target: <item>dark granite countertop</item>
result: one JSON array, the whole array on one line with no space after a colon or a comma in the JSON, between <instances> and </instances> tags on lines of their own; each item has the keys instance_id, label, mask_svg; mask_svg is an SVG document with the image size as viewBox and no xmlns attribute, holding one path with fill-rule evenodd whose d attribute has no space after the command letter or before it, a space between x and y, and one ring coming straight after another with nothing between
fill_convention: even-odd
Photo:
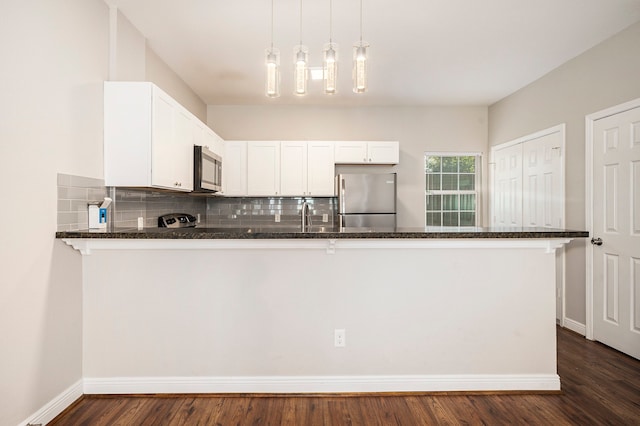
<instances>
[{"instance_id":1,"label":"dark granite countertop","mask_svg":"<svg viewBox=\"0 0 640 426\"><path fill-rule=\"evenodd\" d=\"M588 231L574 231L561 229L543 228L485 228L479 227L461 228L338 228L315 226L306 232L302 232L299 228L261 228L257 227L249 228L210 228L206 227L186 228L148 228L141 230L126 228L107 231L82 230L57 232L55 238L64 239L216 239L454 239L539 239L562 238L585 238L589 236Z\"/></svg>"}]
</instances>

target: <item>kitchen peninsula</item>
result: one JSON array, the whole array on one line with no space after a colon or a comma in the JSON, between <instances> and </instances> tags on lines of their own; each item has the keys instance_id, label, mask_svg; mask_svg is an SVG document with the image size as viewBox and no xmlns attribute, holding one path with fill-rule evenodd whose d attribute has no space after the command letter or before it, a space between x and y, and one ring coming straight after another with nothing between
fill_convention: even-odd
<instances>
[{"instance_id":1,"label":"kitchen peninsula","mask_svg":"<svg viewBox=\"0 0 640 426\"><path fill-rule=\"evenodd\" d=\"M217 228L118 230L111 232L60 232L55 236L83 253L84 360L85 393L278 392L342 392L560 390L556 366L555 308L555 250L575 239L589 236L586 232L545 229L481 228L432 230L418 229L332 229L319 227L303 233L297 229ZM344 330L344 346L335 346L334 330Z\"/></svg>"}]
</instances>

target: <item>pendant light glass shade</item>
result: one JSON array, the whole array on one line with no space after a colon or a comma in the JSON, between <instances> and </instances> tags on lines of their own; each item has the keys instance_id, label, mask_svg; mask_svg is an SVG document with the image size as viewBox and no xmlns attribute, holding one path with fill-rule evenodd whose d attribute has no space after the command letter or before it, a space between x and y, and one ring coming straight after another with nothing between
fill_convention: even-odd
<instances>
[{"instance_id":1,"label":"pendant light glass shade","mask_svg":"<svg viewBox=\"0 0 640 426\"><path fill-rule=\"evenodd\" d=\"M308 47L301 45L294 46L294 82L295 88L294 93L297 95L304 95L307 93L308 71Z\"/></svg>"},{"instance_id":2,"label":"pendant light glass shade","mask_svg":"<svg viewBox=\"0 0 640 426\"><path fill-rule=\"evenodd\" d=\"M335 94L337 90L338 53L338 45L332 42L325 44L324 49L323 74L324 74L324 90L326 94Z\"/></svg>"},{"instance_id":3,"label":"pendant light glass shade","mask_svg":"<svg viewBox=\"0 0 640 426\"><path fill-rule=\"evenodd\" d=\"M361 41L354 46L353 51L353 93L364 93L367 88L367 48L370 46L365 42Z\"/></svg>"},{"instance_id":4,"label":"pendant light glass shade","mask_svg":"<svg viewBox=\"0 0 640 426\"><path fill-rule=\"evenodd\" d=\"M266 50L266 66L267 70L266 75L266 95L269 97L280 97L280 53L278 49L274 48L270 48Z\"/></svg>"}]
</instances>

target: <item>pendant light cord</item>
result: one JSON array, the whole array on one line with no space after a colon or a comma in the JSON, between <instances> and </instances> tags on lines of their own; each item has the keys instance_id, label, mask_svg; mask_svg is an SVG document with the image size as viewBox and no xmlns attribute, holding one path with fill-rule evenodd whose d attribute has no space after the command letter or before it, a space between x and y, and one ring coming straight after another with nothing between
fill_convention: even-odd
<instances>
[{"instance_id":1,"label":"pendant light cord","mask_svg":"<svg viewBox=\"0 0 640 426\"><path fill-rule=\"evenodd\" d=\"M274 25L274 0L272 0L271 3L271 51L273 51L273 43Z\"/></svg>"},{"instance_id":2,"label":"pendant light cord","mask_svg":"<svg viewBox=\"0 0 640 426\"><path fill-rule=\"evenodd\" d=\"M303 17L302 10L302 0L300 0L300 44L302 47L302 21Z\"/></svg>"},{"instance_id":3,"label":"pendant light cord","mask_svg":"<svg viewBox=\"0 0 640 426\"><path fill-rule=\"evenodd\" d=\"M332 44L332 0L330 0L330 34L329 43Z\"/></svg>"},{"instance_id":4,"label":"pendant light cord","mask_svg":"<svg viewBox=\"0 0 640 426\"><path fill-rule=\"evenodd\" d=\"M362 32L363 14L363 0L360 0L360 43L362 46Z\"/></svg>"}]
</instances>

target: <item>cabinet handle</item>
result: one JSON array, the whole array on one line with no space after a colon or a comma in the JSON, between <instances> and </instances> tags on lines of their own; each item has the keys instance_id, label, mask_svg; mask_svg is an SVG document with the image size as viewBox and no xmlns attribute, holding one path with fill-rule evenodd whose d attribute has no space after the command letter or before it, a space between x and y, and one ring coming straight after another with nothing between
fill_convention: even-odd
<instances>
[{"instance_id":1,"label":"cabinet handle","mask_svg":"<svg viewBox=\"0 0 640 426\"><path fill-rule=\"evenodd\" d=\"M372 160L373 159L369 158L369 162L372 162Z\"/></svg>"}]
</instances>

